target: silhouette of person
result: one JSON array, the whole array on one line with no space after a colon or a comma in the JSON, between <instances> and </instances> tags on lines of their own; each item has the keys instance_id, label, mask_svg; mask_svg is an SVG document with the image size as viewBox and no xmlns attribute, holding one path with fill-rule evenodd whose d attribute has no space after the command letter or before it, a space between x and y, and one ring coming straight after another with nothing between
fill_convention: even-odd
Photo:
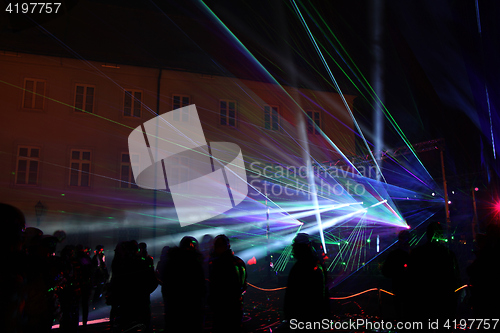
<instances>
[{"instance_id":1,"label":"silhouette of person","mask_svg":"<svg viewBox=\"0 0 500 333\"><path fill-rule=\"evenodd\" d=\"M203 260L201 253L199 251L198 242L194 237L186 236L180 241L179 246L171 248L168 253L166 262L160 279L163 283L162 294L164 300L165 314L165 329L169 332L192 332L194 333L203 331L203 312L205 292L205 279L202 266Z\"/></svg>"},{"instance_id":2,"label":"silhouette of person","mask_svg":"<svg viewBox=\"0 0 500 333\"><path fill-rule=\"evenodd\" d=\"M62 264L61 264L64 281L63 287L59 292L59 296L61 307L62 316L60 322L60 327L63 332L75 332L78 327L79 319L79 301L80 297L79 282L80 277L79 266L76 255L76 248L72 245L66 245L61 252L61 258Z\"/></svg>"},{"instance_id":3,"label":"silhouette of person","mask_svg":"<svg viewBox=\"0 0 500 333\"><path fill-rule=\"evenodd\" d=\"M106 304L111 306L110 315L110 321L111 331L114 332L120 322L120 311L119 311L122 298L124 298L124 295L120 293L121 283L122 277L120 276L124 270L125 265L127 260L126 256L125 245L126 242L122 241L115 246L113 259L111 263L111 268L112 276L105 295L106 300ZM118 276L118 279L115 277Z\"/></svg>"},{"instance_id":4,"label":"silhouette of person","mask_svg":"<svg viewBox=\"0 0 500 333\"><path fill-rule=\"evenodd\" d=\"M109 277L109 273L106 265L104 251L104 247L101 245L97 245L95 250L95 254L92 258L92 283L94 288L94 294L93 298L92 305L94 309L101 305L102 305L103 293L105 284L108 282Z\"/></svg>"},{"instance_id":5,"label":"silhouette of person","mask_svg":"<svg viewBox=\"0 0 500 333\"><path fill-rule=\"evenodd\" d=\"M392 289L395 295L394 298L394 303L396 318L399 319L407 318L410 299L409 294L411 286L409 282L409 269L410 253L409 255L410 248L409 244L410 234L408 230L401 230L398 235L398 248L392 251L388 256L382 267L382 274L386 277L392 279Z\"/></svg>"},{"instance_id":6,"label":"silhouette of person","mask_svg":"<svg viewBox=\"0 0 500 333\"><path fill-rule=\"evenodd\" d=\"M26 267L25 274L26 280L24 287L24 293L25 300L23 310L23 332L27 333L32 332L45 332L50 330L55 316L56 306L56 289L62 282L57 258L53 257L58 241L56 237L45 235L38 229L33 232L29 242L26 247L27 251L27 259L24 263Z\"/></svg>"},{"instance_id":7,"label":"silhouette of person","mask_svg":"<svg viewBox=\"0 0 500 333\"><path fill-rule=\"evenodd\" d=\"M89 308L89 304L92 287L92 260L88 254L87 249L80 244L76 245L76 254L75 252L76 259L76 263L75 270L78 271L78 281L80 292L81 305L82 317L82 325L86 327L88 320Z\"/></svg>"},{"instance_id":8,"label":"silhouette of person","mask_svg":"<svg viewBox=\"0 0 500 333\"><path fill-rule=\"evenodd\" d=\"M213 328L213 333L226 332L235 333L241 331L241 327L243 314L243 296L247 287L247 276L245 263L231 251L230 242L226 235L218 235L214 240L214 246L211 259L209 263L209 304L212 310Z\"/></svg>"},{"instance_id":9,"label":"silhouette of person","mask_svg":"<svg viewBox=\"0 0 500 333\"><path fill-rule=\"evenodd\" d=\"M205 234L202 238L200 244L200 251L202 254L204 260L203 265L205 276L208 277L209 275L209 262L211 258L211 252L213 251L213 247L214 237L208 234ZM207 291L208 289L208 278L206 281Z\"/></svg>"},{"instance_id":10,"label":"silhouette of person","mask_svg":"<svg viewBox=\"0 0 500 333\"><path fill-rule=\"evenodd\" d=\"M112 277L111 284L113 325L123 328L129 326L144 325L146 332L150 330L151 311L150 304L150 295L156 288L158 284L154 270L138 253L138 245L136 241L129 241L117 246L117 253L112 263Z\"/></svg>"},{"instance_id":11,"label":"silhouette of person","mask_svg":"<svg viewBox=\"0 0 500 333\"><path fill-rule=\"evenodd\" d=\"M162 279L165 273L165 268L168 256L168 251L169 253L170 247L165 245L162 249L160 256L160 259L157 264L156 270L156 274L159 284L162 285L162 290L163 288L163 281Z\"/></svg>"},{"instance_id":12,"label":"silhouette of person","mask_svg":"<svg viewBox=\"0 0 500 333\"><path fill-rule=\"evenodd\" d=\"M446 319L453 318L455 314L457 305L457 297L455 291L459 286L459 277L458 264L455 255L444 244L444 240L443 230L439 222L433 222L428 225L426 233L427 243L414 249L410 254L409 275L412 279L412 313L418 320L437 319Z\"/></svg>"},{"instance_id":13,"label":"silhouette of person","mask_svg":"<svg viewBox=\"0 0 500 333\"><path fill-rule=\"evenodd\" d=\"M326 288L326 272L313 248L309 235L304 233L299 233L295 238L292 245L293 255L296 261L291 270L288 277L287 287L284 300L284 306L285 318L289 321L293 319L300 321L320 321L325 318L328 318L329 313L327 305L329 300Z\"/></svg>"},{"instance_id":14,"label":"silhouette of person","mask_svg":"<svg viewBox=\"0 0 500 333\"><path fill-rule=\"evenodd\" d=\"M7 204L0 203L0 219L2 227L2 232L4 236L0 245L0 249L4 255L4 264L7 269L2 269L2 274L0 274L0 282L2 287L0 290L0 318L2 325L6 332L10 332L17 333L22 331L22 323L23 307L25 299L24 294L24 286L26 282L26 269L25 265L27 261L26 255L22 248L22 241L25 228L25 219L24 215L19 209Z\"/></svg>"},{"instance_id":15,"label":"silhouette of person","mask_svg":"<svg viewBox=\"0 0 500 333\"><path fill-rule=\"evenodd\" d=\"M498 278L500 275L500 267L498 260L500 253L500 227L496 224L489 224L485 235L477 234L478 243L481 246L473 263L466 269L470 279L471 293L471 298L470 300L475 318L496 318L500 312L500 288L498 282Z\"/></svg>"}]
</instances>

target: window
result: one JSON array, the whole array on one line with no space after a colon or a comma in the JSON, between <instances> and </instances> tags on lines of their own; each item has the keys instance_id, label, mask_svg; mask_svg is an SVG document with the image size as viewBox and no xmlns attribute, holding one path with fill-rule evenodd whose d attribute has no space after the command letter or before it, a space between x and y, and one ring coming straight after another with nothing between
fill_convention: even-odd
<instances>
[{"instance_id":1,"label":"window","mask_svg":"<svg viewBox=\"0 0 500 333\"><path fill-rule=\"evenodd\" d=\"M15 183L23 185L38 185L38 177L40 161L40 148L34 147L21 146L18 150L18 154L16 170L16 176Z\"/></svg>"},{"instance_id":2,"label":"window","mask_svg":"<svg viewBox=\"0 0 500 333\"><path fill-rule=\"evenodd\" d=\"M319 129L321 129L320 112L318 111L306 111L308 117L307 122L307 132L310 134L320 134ZM318 126L314 126L315 123Z\"/></svg>"},{"instance_id":3,"label":"window","mask_svg":"<svg viewBox=\"0 0 500 333\"><path fill-rule=\"evenodd\" d=\"M220 124L223 125L233 126L233 128L236 124L236 102L231 100L220 100Z\"/></svg>"},{"instance_id":4,"label":"window","mask_svg":"<svg viewBox=\"0 0 500 333\"><path fill-rule=\"evenodd\" d=\"M264 107L264 125L265 129L275 130L279 130L279 113L278 106L274 106L266 105Z\"/></svg>"},{"instance_id":5,"label":"window","mask_svg":"<svg viewBox=\"0 0 500 333\"><path fill-rule=\"evenodd\" d=\"M125 90L124 101L124 116L131 117L141 117L142 99L142 91L134 90Z\"/></svg>"},{"instance_id":6,"label":"window","mask_svg":"<svg viewBox=\"0 0 500 333\"><path fill-rule=\"evenodd\" d=\"M120 188L139 188L136 184L133 176L132 165L139 165L139 155L133 154L131 155L127 153L121 153L120 176Z\"/></svg>"},{"instance_id":7,"label":"window","mask_svg":"<svg viewBox=\"0 0 500 333\"><path fill-rule=\"evenodd\" d=\"M166 171L169 178L176 184L177 184L179 189L189 189L189 161L187 157L177 156L173 156L168 159L170 160L167 165L167 169Z\"/></svg>"},{"instance_id":8,"label":"window","mask_svg":"<svg viewBox=\"0 0 500 333\"><path fill-rule=\"evenodd\" d=\"M173 95L173 104L172 106L174 111L173 114L173 120L176 121L181 121L185 122L189 121L189 115L188 110L183 110L182 115L181 112L177 109L190 105L190 97L185 95Z\"/></svg>"},{"instance_id":9,"label":"window","mask_svg":"<svg viewBox=\"0 0 500 333\"><path fill-rule=\"evenodd\" d=\"M90 177L91 155L91 151L87 150L71 150L70 171L70 186L90 187Z\"/></svg>"},{"instance_id":10,"label":"window","mask_svg":"<svg viewBox=\"0 0 500 333\"><path fill-rule=\"evenodd\" d=\"M75 111L79 112L94 113L94 99L95 87L87 85L76 85L75 98Z\"/></svg>"},{"instance_id":11,"label":"window","mask_svg":"<svg viewBox=\"0 0 500 333\"><path fill-rule=\"evenodd\" d=\"M25 79L24 86L23 107L29 109L37 109L42 110L44 106L45 85L45 81L33 79Z\"/></svg>"}]
</instances>

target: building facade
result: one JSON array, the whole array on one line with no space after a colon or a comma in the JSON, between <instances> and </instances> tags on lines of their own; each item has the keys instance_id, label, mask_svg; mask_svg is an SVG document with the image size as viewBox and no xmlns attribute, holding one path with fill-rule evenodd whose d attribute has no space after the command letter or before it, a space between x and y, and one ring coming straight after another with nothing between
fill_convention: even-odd
<instances>
[{"instance_id":1,"label":"building facade","mask_svg":"<svg viewBox=\"0 0 500 333\"><path fill-rule=\"evenodd\" d=\"M158 233L169 234L169 227L178 228L174 213L168 214L157 222L158 206L168 210L172 203L169 193L138 188L134 182L131 165L138 162L128 153L127 138L133 129L158 115L192 104L196 105L207 141L223 141L236 143L241 147L247 169L251 163L265 164L304 165L304 150L306 146L315 161L336 160L338 155L329 140L348 156L355 154L355 138L352 121L340 96L336 93L295 88L260 82L170 69L161 69L24 53L2 52L0 56L0 91L2 127L0 145L0 201L16 205L26 214L28 226L39 226L46 234L61 229L70 234L78 234L78 242L91 244L111 242L124 238L149 239ZM345 96L351 107L354 96Z\"/></svg>"}]
</instances>

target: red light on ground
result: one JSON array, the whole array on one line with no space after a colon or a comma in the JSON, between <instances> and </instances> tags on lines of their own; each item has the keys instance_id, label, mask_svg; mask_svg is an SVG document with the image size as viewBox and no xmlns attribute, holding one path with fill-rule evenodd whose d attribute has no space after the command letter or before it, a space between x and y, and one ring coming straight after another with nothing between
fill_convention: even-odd
<instances>
[{"instance_id":1,"label":"red light on ground","mask_svg":"<svg viewBox=\"0 0 500 333\"><path fill-rule=\"evenodd\" d=\"M256 264L256 260L255 256L253 257L247 261L248 265L252 265Z\"/></svg>"}]
</instances>

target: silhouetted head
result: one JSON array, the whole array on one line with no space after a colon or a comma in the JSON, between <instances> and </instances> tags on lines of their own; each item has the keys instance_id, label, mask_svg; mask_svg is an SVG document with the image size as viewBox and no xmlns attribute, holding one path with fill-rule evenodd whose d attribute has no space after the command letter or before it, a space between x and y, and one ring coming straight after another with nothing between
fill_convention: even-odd
<instances>
[{"instance_id":1,"label":"silhouetted head","mask_svg":"<svg viewBox=\"0 0 500 333\"><path fill-rule=\"evenodd\" d=\"M125 254L128 256L133 256L137 255L138 251L138 243L134 240L130 241L128 241L124 243Z\"/></svg>"},{"instance_id":2,"label":"silhouetted head","mask_svg":"<svg viewBox=\"0 0 500 333\"><path fill-rule=\"evenodd\" d=\"M298 260L300 260L313 256L314 252L312 245L312 243L308 234L304 233L299 233L295 238L292 245L293 251L293 256Z\"/></svg>"},{"instance_id":3,"label":"silhouetted head","mask_svg":"<svg viewBox=\"0 0 500 333\"><path fill-rule=\"evenodd\" d=\"M214 240L214 250L215 254L219 255L229 250L230 250L230 243L229 239L226 235L222 234L217 236L216 236Z\"/></svg>"},{"instance_id":4,"label":"silhouetted head","mask_svg":"<svg viewBox=\"0 0 500 333\"><path fill-rule=\"evenodd\" d=\"M20 210L13 206L6 204L0 204L0 214L2 233L4 235L4 239L1 246L5 248L5 250L9 251L17 251L21 250L22 242L22 235L25 229L25 219L24 215Z\"/></svg>"},{"instance_id":5,"label":"silhouetted head","mask_svg":"<svg viewBox=\"0 0 500 333\"><path fill-rule=\"evenodd\" d=\"M26 249L28 253L32 253L35 252L40 243L40 241L43 235L43 233L40 229L32 227L29 227L25 229L24 236L23 245L25 249Z\"/></svg>"},{"instance_id":6,"label":"silhouetted head","mask_svg":"<svg viewBox=\"0 0 500 333\"><path fill-rule=\"evenodd\" d=\"M53 235L54 236L58 238L58 242L63 242L66 238L67 236L64 230L56 230Z\"/></svg>"},{"instance_id":7,"label":"silhouetted head","mask_svg":"<svg viewBox=\"0 0 500 333\"><path fill-rule=\"evenodd\" d=\"M443 240L444 238L443 229L440 223L438 222L432 222L428 225L426 233L427 241L430 242L439 242Z\"/></svg>"},{"instance_id":8,"label":"silhouetted head","mask_svg":"<svg viewBox=\"0 0 500 333\"><path fill-rule=\"evenodd\" d=\"M197 239L191 236L184 236L180 242L179 246L181 249L188 250L194 250L198 251L199 247L199 245Z\"/></svg>"},{"instance_id":9,"label":"silhouetted head","mask_svg":"<svg viewBox=\"0 0 500 333\"><path fill-rule=\"evenodd\" d=\"M138 244L139 253L144 254L144 255L147 254L147 244L143 242L142 242Z\"/></svg>"},{"instance_id":10,"label":"silhouetted head","mask_svg":"<svg viewBox=\"0 0 500 333\"><path fill-rule=\"evenodd\" d=\"M117 262L124 259L126 255L126 242L123 241L116 244L114 251L114 255L113 264L116 260Z\"/></svg>"},{"instance_id":11,"label":"silhouetted head","mask_svg":"<svg viewBox=\"0 0 500 333\"><path fill-rule=\"evenodd\" d=\"M46 257L55 255L55 253L58 241L58 238L54 236L43 236L40 242L40 255Z\"/></svg>"},{"instance_id":12,"label":"silhouetted head","mask_svg":"<svg viewBox=\"0 0 500 333\"><path fill-rule=\"evenodd\" d=\"M160 260L166 260L168 253L170 249L170 246L164 246L162 249L160 257Z\"/></svg>"},{"instance_id":13,"label":"silhouetted head","mask_svg":"<svg viewBox=\"0 0 500 333\"><path fill-rule=\"evenodd\" d=\"M208 253L213 247L214 237L208 234L207 234L202 237L200 245L200 251Z\"/></svg>"},{"instance_id":14,"label":"silhouetted head","mask_svg":"<svg viewBox=\"0 0 500 333\"><path fill-rule=\"evenodd\" d=\"M61 253L61 257L64 259L69 259L73 258L75 251L75 246L71 245L67 245L62 249Z\"/></svg>"},{"instance_id":15,"label":"silhouetted head","mask_svg":"<svg viewBox=\"0 0 500 333\"><path fill-rule=\"evenodd\" d=\"M98 254L102 253L104 250L104 246L102 245L97 245L95 249L95 253Z\"/></svg>"}]
</instances>

